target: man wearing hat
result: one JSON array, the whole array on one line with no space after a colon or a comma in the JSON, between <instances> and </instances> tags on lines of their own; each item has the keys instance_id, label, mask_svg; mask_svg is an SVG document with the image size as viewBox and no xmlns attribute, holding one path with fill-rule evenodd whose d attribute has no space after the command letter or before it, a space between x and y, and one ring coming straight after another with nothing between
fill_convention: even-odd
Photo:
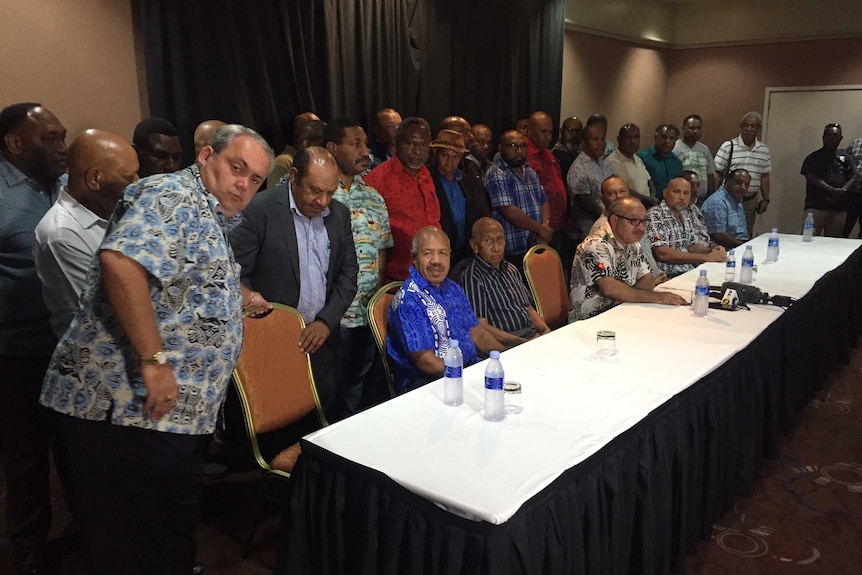
<instances>
[{"instance_id":1,"label":"man wearing hat","mask_svg":"<svg viewBox=\"0 0 862 575\"><path fill-rule=\"evenodd\" d=\"M456 264L462 260L473 257L469 244L470 232L475 221L483 217L490 216L490 209L482 183L476 178L464 177L458 166L464 155L468 152L462 134L454 130L442 129L430 145L433 151L430 170L440 205L440 225L449 238L451 245L450 269L457 271L461 268Z\"/></svg>"}]
</instances>

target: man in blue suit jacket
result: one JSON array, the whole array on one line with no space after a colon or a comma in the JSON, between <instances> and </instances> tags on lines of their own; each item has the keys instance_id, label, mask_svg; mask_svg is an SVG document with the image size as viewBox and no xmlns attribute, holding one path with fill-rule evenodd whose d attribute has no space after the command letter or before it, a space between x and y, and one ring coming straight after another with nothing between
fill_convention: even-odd
<instances>
[{"instance_id":1,"label":"man in blue suit jacket","mask_svg":"<svg viewBox=\"0 0 862 575\"><path fill-rule=\"evenodd\" d=\"M333 157L325 148L311 147L298 153L289 174L289 182L256 194L243 213L243 220L229 235L237 261L242 267L242 281L252 289L259 292L267 301L280 303L297 308L307 325L298 343L306 353L311 354L312 367L326 417L330 417L334 403L334 368L337 363L340 339L339 322L356 294L358 268L351 228L349 210L331 197L338 187L338 169Z\"/></svg>"}]
</instances>

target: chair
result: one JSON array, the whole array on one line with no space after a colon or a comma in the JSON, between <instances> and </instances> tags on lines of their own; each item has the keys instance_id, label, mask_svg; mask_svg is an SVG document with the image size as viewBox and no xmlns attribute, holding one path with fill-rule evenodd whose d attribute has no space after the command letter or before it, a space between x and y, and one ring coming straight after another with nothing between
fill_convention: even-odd
<instances>
[{"instance_id":1,"label":"chair","mask_svg":"<svg viewBox=\"0 0 862 575\"><path fill-rule=\"evenodd\" d=\"M536 305L536 310L552 330L567 324L570 307L570 303L563 272L562 264L558 252L548 245L540 244L532 247L525 255L523 260L525 275Z\"/></svg>"},{"instance_id":2,"label":"chair","mask_svg":"<svg viewBox=\"0 0 862 575\"><path fill-rule=\"evenodd\" d=\"M394 379L388 360L388 354L386 346L386 339L388 324L388 309L396 293L405 282L397 281L382 286L371 298L368 303L367 310L368 322L380 353L391 396L395 398Z\"/></svg>"},{"instance_id":3,"label":"chair","mask_svg":"<svg viewBox=\"0 0 862 575\"><path fill-rule=\"evenodd\" d=\"M244 336L242 350L233 374L254 459L264 472L253 508L248 537L243 547L242 556L247 557L250 551L257 523L258 507L268 484L273 481L283 481L289 479L301 451L299 442L286 448L269 461L264 459L259 446L258 434L276 431L300 420L315 411L322 426L327 425L321 406L312 371L309 356L301 351L297 343L305 326L303 318L294 308L274 303L272 312L262 318L244 314Z\"/></svg>"}]
</instances>

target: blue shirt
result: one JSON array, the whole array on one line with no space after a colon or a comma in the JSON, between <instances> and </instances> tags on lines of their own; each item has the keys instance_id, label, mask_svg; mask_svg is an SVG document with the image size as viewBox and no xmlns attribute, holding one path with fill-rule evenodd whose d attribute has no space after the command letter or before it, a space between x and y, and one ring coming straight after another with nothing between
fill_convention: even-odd
<instances>
[{"instance_id":1,"label":"blue shirt","mask_svg":"<svg viewBox=\"0 0 862 575\"><path fill-rule=\"evenodd\" d=\"M395 387L399 394L411 389L414 379L423 377L410 359L410 353L432 349L437 357L442 359L448 350L450 339L458 339L465 366L475 362L479 359L469 331L479 323L466 296L458 284L446 278L439 288L429 283L414 267L410 265L408 278L393 299L388 315L387 349L395 368Z\"/></svg>"},{"instance_id":2,"label":"blue shirt","mask_svg":"<svg viewBox=\"0 0 862 575\"><path fill-rule=\"evenodd\" d=\"M648 171L655 186L658 199L663 199L663 191L671 180L680 176L683 169L681 161L672 151L662 158L654 145L647 149L636 153L643 161Z\"/></svg>"},{"instance_id":3,"label":"blue shirt","mask_svg":"<svg viewBox=\"0 0 862 575\"><path fill-rule=\"evenodd\" d=\"M177 403L166 416L158 420L145 419L141 411L146 395L138 357L115 314L101 280L100 258L94 258L78 312L55 350L43 383L40 403L58 412L87 420L108 420L114 424L182 434L206 434L214 432L216 415L240 351L243 329L239 269L225 235L238 218L226 219L215 197L205 190L196 165L176 173L151 176L129 186L117 206L100 249L116 251L134 260L146 270L156 325L178 385Z\"/></svg>"},{"instance_id":4,"label":"blue shirt","mask_svg":"<svg viewBox=\"0 0 862 575\"><path fill-rule=\"evenodd\" d=\"M744 208L741 200L737 202L727 191L724 186L720 186L718 190L707 198L701 207L708 233L729 233L734 239L744 241L749 239L746 223Z\"/></svg>"},{"instance_id":5,"label":"blue shirt","mask_svg":"<svg viewBox=\"0 0 862 575\"><path fill-rule=\"evenodd\" d=\"M525 253L535 241L535 234L528 230L516 227L503 218L498 211L501 206L516 206L537 223L542 223L542 205L548 200L536 174L525 162L523 167L523 180L497 153L494 163L485 178L485 186L494 210L494 216L501 224L504 230L506 242L505 255L515 255Z\"/></svg>"},{"instance_id":6,"label":"blue shirt","mask_svg":"<svg viewBox=\"0 0 862 575\"><path fill-rule=\"evenodd\" d=\"M57 198L61 187L67 182L67 175L63 175L54 182L51 190L46 191L33 179L28 177L0 155L0 355L50 355L56 343L56 339L49 326L50 313L43 301L41 287L33 257L35 228Z\"/></svg>"},{"instance_id":7,"label":"blue shirt","mask_svg":"<svg viewBox=\"0 0 862 575\"><path fill-rule=\"evenodd\" d=\"M288 193L291 211L293 215L296 233L299 260L300 278L300 292L297 307L305 322L309 324L314 321L318 313L324 306L326 302L326 273L329 267L330 252L331 248L328 233L325 226L324 217L328 216L330 212L329 207L325 208L321 214L312 218L307 218L298 208L288 181Z\"/></svg>"},{"instance_id":8,"label":"blue shirt","mask_svg":"<svg viewBox=\"0 0 862 575\"><path fill-rule=\"evenodd\" d=\"M456 169L453 182L441 175L439 179L449 201L449 204L457 233L457 237L452 240L452 249L459 249L465 245L468 233L466 229L466 198L460 183L462 176L461 171Z\"/></svg>"}]
</instances>

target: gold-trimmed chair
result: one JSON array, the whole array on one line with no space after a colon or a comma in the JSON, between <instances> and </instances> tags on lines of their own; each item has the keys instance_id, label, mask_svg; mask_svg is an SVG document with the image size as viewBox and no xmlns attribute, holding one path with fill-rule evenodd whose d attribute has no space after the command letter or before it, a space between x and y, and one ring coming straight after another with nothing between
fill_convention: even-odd
<instances>
[{"instance_id":1,"label":"gold-trimmed chair","mask_svg":"<svg viewBox=\"0 0 862 575\"><path fill-rule=\"evenodd\" d=\"M394 381L392 372L389 365L386 343L386 338L388 326L388 310L395 295L404 283L403 281L395 281L382 286L369 300L367 308L367 316L369 325L381 356L382 361L391 397L395 397Z\"/></svg>"},{"instance_id":2,"label":"gold-trimmed chair","mask_svg":"<svg viewBox=\"0 0 862 575\"><path fill-rule=\"evenodd\" d=\"M296 345L306 324L296 309L273 302L273 311L262 317L244 314L244 336L242 350L233 375L253 456L263 475L252 512L248 536L243 546L242 557L248 557L256 529L259 504L270 482L288 480L301 452L300 443L294 443L267 461L261 452L257 435L282 429L315 412L322 426L327 425L316 387L309 357Z\"/></svg>"},{"instance_id":3,"label":"gold-trimmed chair","mask_svg":"<svg viewBox=\"0 0 862 575\"><path fill-rule=\"evenodd\" d=\"M561 261L558 252L546 244L539 244L531 248L525 255L523 261L525 275L536 305L536 310L552 330L567 324L570 307L570 303Z\"/></svg>"}]
</instances>

